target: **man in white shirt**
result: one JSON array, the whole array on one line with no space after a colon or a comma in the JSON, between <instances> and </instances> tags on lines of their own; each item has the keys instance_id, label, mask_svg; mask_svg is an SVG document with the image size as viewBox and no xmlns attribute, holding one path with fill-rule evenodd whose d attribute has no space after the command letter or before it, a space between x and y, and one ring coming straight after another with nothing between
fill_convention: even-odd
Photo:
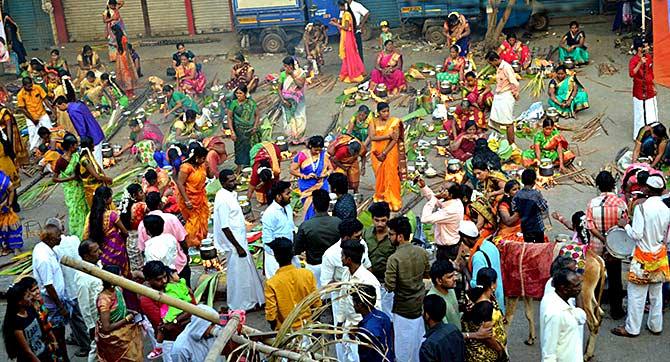
<instances>
[{"instance_id":1,"label":"man in white shirt","mask_svg":"<svg viewBox=\"0 0 670 362\"><path fill-rule=\"evenodd\" d=\"M361 244L360 240L344 240L341 244L342 253L340 258L345 269L342 276L342 282L352 282L373 286L375 289L375 308L381 308L380 289L380 284L376 277L361 264L365 251L365 247ZM340 298L338 313L336 317L336 324L347 329L357 326L363 317L355 311L351 294L361 292L356 286L351 286L343 289ZM358 350L357 345L352 343L338 343L336 346L338 361L345 361L354 362L359 361ZM347 335L343 336L348 339ZM350 290L354 287L354 291Z\"/></svg>"},{"instance_id":2,"label":"man in white shirt","mask_svg":"<svg viewBox=\"0 0 670 362\"><path fill-rule=\"evenodd\" d=\"M97 307L97 297L103 289L102 282L99 278L95 277L77 270L74 280L79 305L86 327L91 338L90 350L88 356L88 362L94 362L98 359L96 355L97 347L94 337L96 324L99 317ZM81 243L78 248L78 253L83 261L99 266L99 259L102 253L99 247L98 243L86 240Z\"/></svg>"},{"instance_id":3,"label":"man in white shirt","mask_svg":"<svg viewBox=\"0 0 670 362\"><path fill-rule=\"evenodd\" d=\"M79 307L74 279L77 271L69 267L62 266L63 275L65 284L65 294L68 300L72 301L72 309L70 317L71 327L72 332L71 338L80 349L74 354L78 357L88 356L91 343L91 340ZM57 229L61 232L59 245L55 246L53 250L57 253L59 263L63 256L67 256L74 259L79 259L78 250L80 243L79 237L72 235L64 235L64 226L60 219L53 217L47 220L45 225L51 226Z\"/></svg>"},{"instance_id":4,"label":"man in white shirt","mask_svg":"<svg viewBox=\"0 0 670 362\"><path fill-rule=\"evenodd\" d=\"M290 205L291 183L284 181L280 181L272 187L270 194L270 199L273 200L264 212L261 218L262 230L262 239L264 246L264 266L266 279L272 278L280 266L275 259L273 251L268 245L277 238L283 237L293 241L295 226L293 219L293 211ZM299 269L300 265L298 258L294 256L293 263Z\"/></svg>"},{"instance_id":5,"label":"man in white shirt","mask_svg":"<svg viewBox=\"0 0 670 362\"><path fill-rule=\"evenodd\" d=\"M50 225L46 225L40 236L42 241L35 245L32 256L32 260L33 274L40 289L40 293L48 312L48 318L53 328L52 330L57 340L59 346L57 354L67 360L67 351L65 333L65 326L69 321L72 308L72 302L68 300L65 290L65 283L62 269L58 257L53 248L59 244L61 239L61 230L56 226Z\"/></svg>"},{"instance_id":6,"label":"man in white shirt","mask_svg":"<svg viewBox=\"0 0 670 362\"><path fill-rule=\"evenodd\" d=\"M351 0L347 0L350 9L354 15L356 23L356 30L355 36L357 44L359 54L362 62L363 60L363 50L362 29L366 24L369 17L369 10L359 2Z\"/></svg>"},{"instance_id":7,"label":"man in white shirt","mask_svg":"<svg viewBox=\"0 0 670 362\"><path fill-rule=\"evenodd\" d=\"M214 204L214 242L216 247L225 257L228 261L227 266L227 303L229 308L233 310L250 310L265 303L263 284L248 251L248 245L246 237L246 225L244 215L238 201L236 189L237 185L237 180L233 170L225 169L219 173L219 180L223 188L217 192Z\"/></svg>"},{"instance_id":8,"label":"man in white shirt","mask_svg":"<svg viewBox=\"0 0 670 362\"><path fill-rule=\"evenodd\" d=\"M586 314L581 308L575 307L573 298L577 297L581 291L583 277L570 269L561 269L552 276L555 291L546 293L540 303L540 325L542 361L547 362L578 362L583 361L583 333L586 320Z\"/></svg>"},{"instance_id":9,"label":"man in white shirt","mask_svg":"<svg viewBox=\"0 0 670 362\"><path fill-rule=\"evenodd\" d=\"M371 268L371 263L368 255L367 244L361 239L363 227L362 223L356 219L343 220L338 227L340 235L340 240L334 244L324 252L322 259L320 279L321 286L325 286L331 283L341 281L346 268L342 263L342 251L341 244L342 240L359 240L364 247L364 252L362 261L362 265L366 268ZM333 305L333 311L335 316L337 306Z\"/></svg>"},{"instance_id":10,"label":"man in white shirt","mask_svg":"<svg viewBox=\"0 0 670 362\"><path fill-rule=\"evenodd\" d=\"M160 216L154 215L147 215L143 220L147 233L152 237L146 241L144 253L145 257L145 262L154 261L160 261L165 265L174 268L175 262L177 255L177 250L178 246L177 241L171 234L164 233L164 221Z\"/></svg>"},{"instance_id":11,"label":"man in white shirt","mask_svg":"<svg viewBox=\"0 0 670 362\"><path fill-rule=\"evenodd\" d=\"M647 328L652 334L660 335L663 328L662 301L662 286L664 282L670 281L670 269L668 265L667 235L670 224L670 211L660 198L666 186L665 179L660 175L650 175L646 182L646 192L649 197L645 202L636 206L633 213L632 224L628 224L626 219L622 217L617 225L624 227L629 237L633 239L636 244L633 254L628 275L627 298L628 307L625 325L615 328L611 332L616 335L626 337L633 337L639 335L647 297L649 294L649 310Z\"/></svg>"},{"instance_id":12,"label":"man in white shirt","mask_svg":"<svg viewBox=\"0 0 670 362\"><path fill-rule=\"evenodd\" d=\"M453 183L449 183L448 190L445 194L435 195L431 189L426 185L423 179L419 179L418 184L421 188L422 195L429 201L423 207L421 218L421 222L435 225L433 226L435 241L437 248L436 258L440 260L444 260L448 259L454 261L458 254L460 243L459 227L464 215L464 207L462 201L462 193L460 185ZM438 200L443 198L445 201Z\"/></svg>"}]
</instances>

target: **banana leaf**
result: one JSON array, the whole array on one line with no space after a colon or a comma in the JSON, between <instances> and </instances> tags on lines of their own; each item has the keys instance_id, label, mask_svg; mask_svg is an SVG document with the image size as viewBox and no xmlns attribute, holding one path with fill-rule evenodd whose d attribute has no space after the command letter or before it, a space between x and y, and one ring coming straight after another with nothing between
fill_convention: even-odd
<instances>
[{"instance_id":1,"label":"banana leaf","mask_svg":"<svg viewBox=\"0 0 670 362\"><path fill-rule=\"evenodd\" d=\"M214 277L210 280L208 294L207 305L211 307L213 307L215 297L218 287L218 281L221 275L221 272L214 274Z\"/></svg>"},{"instance_id":2,"label":"banana leaf","mask_svg":"<svg viewBox=\"0 0 670 362\"><path fill-rule=\"evenodd\" d=\"M363 224L364 228L368 228L373 226L374 225L371 213L367 210L365 210L358 215L358 220Z\"/></svg>"},{"instance_id":3,"label":"banana leaf","mask_svg":"<svg viewBox=\"0 0 670 362\"><path fill-rule=\"evenodd\" d=\"M205 291L211 282L211 280L217 275L215 274L210 274L204 279L202 281L196 288L194 292L194 298L197 304L198 303L199 303Z\"/></svg>"},{"instance_id":4,"label":"banana leaf","mask_svg":"<svg viewBox=\"0 0 670 362\"><path fill-rule=\"evenodd\" d=\"M408 114L401 118L403 122L416 118L420 118L424 117L429 114L428 113L422 106L415 111Z\"/></svg>"}]
</instances>

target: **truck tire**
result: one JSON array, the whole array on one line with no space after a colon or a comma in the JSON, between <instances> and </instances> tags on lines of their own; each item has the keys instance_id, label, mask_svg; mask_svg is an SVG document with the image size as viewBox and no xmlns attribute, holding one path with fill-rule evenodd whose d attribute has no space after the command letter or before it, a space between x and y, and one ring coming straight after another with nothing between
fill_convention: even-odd
<instances>
[{"instance_id":1,"label":"truck tire","mask_svg":"<svg viewBox=\"0 0 670 362\"><path fill-rule=\"evenodd\" d=\"M539 13L537 14L533 14L530 19L530 26L531 30L538 31L543 31L547 29L549 24L549 20L547 14L543 13Z\"/></svg>"},{"instance_id":2,"label":"truck tire","mask_svg":"<svg viewBox=\"0 0 670 362\"><path fill-rule=\"evenodd\" d=\"M441 44L445 44L446 40L443 34L443 28L438 26L431 26L426 29L424 36L425 40L431 43Z\"/></svg>"},{"instance_id":3,"label":"truck tire","mask_svg":"<svg viewBox=\"0 0 670 362\"><path fill-rule=\"evenodd\" d=\"M261 46L264 52L269 53L279 53L285 49L285 39L279 34L275 32L267 32L263 37L261 41Z\"/></svg>"},{"instance_id":4,"label":"truck tire","mask_svg":"<svg viewBox=\"0 0 670 362\"><path fill-rule=\"evenodd\" d=\"M361 36L363 41L368 41L372 39L374 34L374 32L370 27L366 25L361 30Z\"/></svg>"}]
</instances>

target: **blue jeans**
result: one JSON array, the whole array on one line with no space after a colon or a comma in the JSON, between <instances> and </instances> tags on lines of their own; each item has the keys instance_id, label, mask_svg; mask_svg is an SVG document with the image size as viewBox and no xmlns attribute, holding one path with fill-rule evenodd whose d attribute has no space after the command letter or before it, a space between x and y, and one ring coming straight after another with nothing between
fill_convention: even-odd
<instances>
[{"instance_id":1,"label":"blue jeans","mask_svg":"<svg viewBox=\"0 0 670 362\"><path fill-rule=\"evenodd\" d=\"M355 33L355 37L359 54L361 60L363 63L363 45L362 36L360 31L359 31Z\"/></svg>"}]
</instances>

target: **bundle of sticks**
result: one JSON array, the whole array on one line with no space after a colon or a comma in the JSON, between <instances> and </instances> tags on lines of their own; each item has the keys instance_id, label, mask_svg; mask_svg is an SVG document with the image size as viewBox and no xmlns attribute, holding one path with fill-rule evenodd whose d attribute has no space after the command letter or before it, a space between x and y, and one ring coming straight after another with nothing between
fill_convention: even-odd
<instances>
[{"instance_id":1,"label":"bundle of sticks","mask_svg":"<svg viewBox=\"0 0 670 362\"><path fill-rule=\"evenodd\" d=\"M308 87L312 90L318 90L317 94L320 95L332 91L338 79L335 75L320 75L313 78L311 83Z\"/></svg>"},{"instance_id":2,"label":"bundle of sticks","mask_svg":"<svg viewBox=\"0 0 670 362\"><path fill-rule=\"evenodd\" d=\"M595 182L592 176L587 173L585 168L579 167L573 164L565 167L568 172L559 176L555 177L554 180L557 184L560 184L568 179L570 179L576 183L580 184L595 187Z\"/></svg>"},{"instance_id":3,"label":"bundle of sticks","mask_svg":"<svg viewBox=\"0 0 670 362\"><path fill-rule=\"evenodd\" d=\"M400 107L406 108L410 105L413 100L415 96L414 94L403 94L401 95L396 97L389 101L389 103L395 103L395 108L402 108Z\"/></svg>"},{"instance_id":4,"label":"bundle of sticks","mask_svg":"<svg viewBox=\"0 0 670 362\"><path fill-rule=\"evenodd\" d=\"M576 142L584 142L591 138L592 136L596 134L598 130L602 129L605 134L608 135L607 131L604 127L602 123L602 119L605 115L604 113L600 113L583 125L581 130L576 133L573 138Z\"/></svg>"},{"instance_id":5,"label":"bundle of sticks","mask_svg":"<svg viewBox=\"0 0 670 362\"><path fill-rule=\"evenodd\" d=\"M256 98L257 108L260 114L264 114L269 108L273 108L279 101L279 97L273 92L269 92Z\"/></svg>"},{"instance_id":6,"label":"bundle of sticks","mask_svg":"<svg viewBox=\"0 0 670 362\"><path fill-rule=\"evenodd\" d=\"M609 63L600 63L598 67L598 74L600 78L604 75L613 75L619 72L619 71L613 64Z\"/></svg>"}]
</instances>

